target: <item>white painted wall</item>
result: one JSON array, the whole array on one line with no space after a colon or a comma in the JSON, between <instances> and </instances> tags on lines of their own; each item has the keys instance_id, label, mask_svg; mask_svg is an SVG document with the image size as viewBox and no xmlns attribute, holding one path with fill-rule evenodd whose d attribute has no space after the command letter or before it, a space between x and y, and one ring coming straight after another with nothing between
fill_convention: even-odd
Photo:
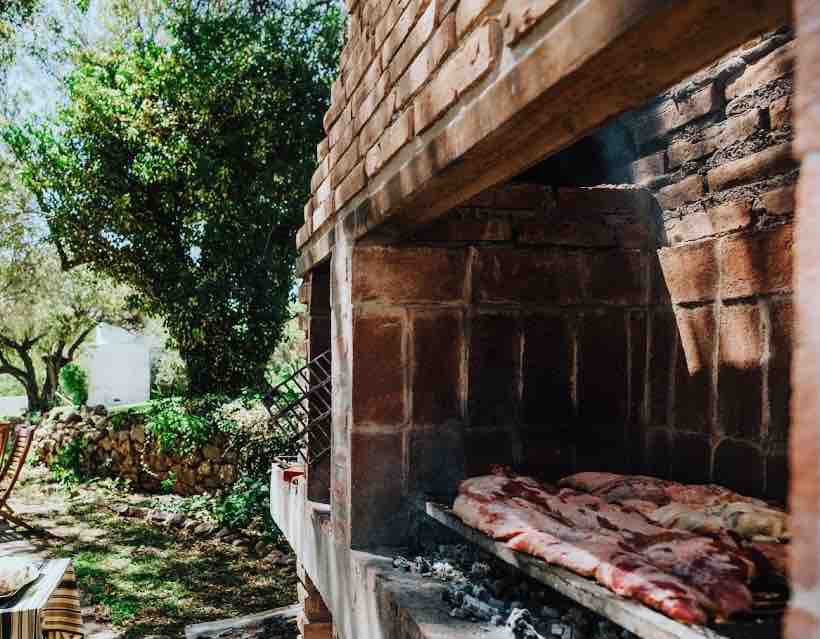
<instances>
[{"instance_id":1,"label":"white painted wall","mask_svg":"<svg viewBox=\"0 0 820 639\"><path fill-rule=\"evenodd\" d=\"M89 394L88 405L100 404L112 406L142 402L150 398L150 347L144 338L119 328L101 323L96 330L94 343L84 349L80 362L88 374Z\"/></svg>"},{"instance_id":2,"label":"white painted wall","mask_svg":"<svg viewBox=\"0 0 820 639\"><path fill-rule=\"evenodd\" d=\"M28 409L27 397L24 395L18 396L0 397L0 417L13 417L22 415Z\"/></svg>"}]
</instances>

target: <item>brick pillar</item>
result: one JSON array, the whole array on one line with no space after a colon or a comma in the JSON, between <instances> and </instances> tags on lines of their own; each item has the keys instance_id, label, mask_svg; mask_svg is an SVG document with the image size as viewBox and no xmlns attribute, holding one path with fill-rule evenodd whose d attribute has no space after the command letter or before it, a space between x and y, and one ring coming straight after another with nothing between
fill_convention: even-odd
<instances>
[{"instance_id":1,"label":"brick pillar","mask_svg":"<svg viewBox=\"0 0 820 639\"><path fill-rule=\"evenodd\" d=\"M797 35L796 86L794 115L796 131L795 154L803 161L797 196L795 254L796 312L796 347L792 374L793 390L792 405L790 510L792 514L791 572L793 584L793 596L786 624L786 639L820 639L820 479L820 363L820 4L815 0L795 0L793 4Z\"/></svg>"},{"instance_id":2,"label":"brick pillar","mask_svg":"<svg viewBox=\"0 0 820 639\"><path fill-rule=\"evenodd\" d=\"M332 617L320 594L307 574L300 568L300 582L297 587L299 601L303 608L298 623L302 639L331 639L333 635Z\"/></svg>"}]
</instances>

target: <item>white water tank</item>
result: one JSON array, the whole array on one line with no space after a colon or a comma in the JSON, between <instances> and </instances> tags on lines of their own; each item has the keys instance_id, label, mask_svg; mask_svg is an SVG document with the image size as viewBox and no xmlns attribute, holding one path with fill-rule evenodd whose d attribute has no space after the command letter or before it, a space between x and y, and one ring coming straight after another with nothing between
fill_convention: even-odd
<instances>
[{"instance_id":1,"label":"white water tank","mask_svg":"<svg viewBox=\"0 0 820 639\"><path fill-rule=\"evenodd\" d=\"M108 407L143 402L150 398L150 347L147 340L141 336L108 324L101 324L96 327L94 342L85 347L80 362L88 376L89 392L88 405L102 404Z\"/></svg>"}]
</instances>

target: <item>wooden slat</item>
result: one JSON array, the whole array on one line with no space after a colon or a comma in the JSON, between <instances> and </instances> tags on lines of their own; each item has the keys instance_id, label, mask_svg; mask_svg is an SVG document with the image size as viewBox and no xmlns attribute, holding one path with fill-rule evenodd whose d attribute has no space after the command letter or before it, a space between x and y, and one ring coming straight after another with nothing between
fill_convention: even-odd
<instances>
[{"instance_id":1,"label":"wooden slat","mask_svg":"<svg viewBox=\"0 0 820 639\"><path fill-rule=\"evenodd\" d=\"M723 635L719 634L708 628L682 624L635 602L621 598L592 581L528 555L514 551L504 544L496 542L477 530L467 526L447 508L432 502L426 502L425 511L428 516L452 530L479 547L518 569L530 577L554 589L583 606L611 620L615 623L644 639L728 639Z\"/></svg>"}]
</instances>

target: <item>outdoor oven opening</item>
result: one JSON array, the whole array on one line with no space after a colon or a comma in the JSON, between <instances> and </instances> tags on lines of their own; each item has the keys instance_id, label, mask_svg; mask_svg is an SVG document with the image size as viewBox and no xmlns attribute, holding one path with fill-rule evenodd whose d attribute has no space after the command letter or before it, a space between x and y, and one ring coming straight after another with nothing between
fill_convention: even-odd
<instances>
[{"instance_id":1,"label":"outdoor oven opening","mask_svg":"<svg viewBox=\"0 0 820 639\"><path fill-rule=\"evenodd\" d=\"M653 522L695 536L707 532L753 556L773 579L757 584L751 609L760 613L761 598L779 589L775 613L782 614L786 599L786 517L792 314L791 256L794 191L798 168L790 156L791 126L783 105L791 90L788 78L731 104L714 98L716 87L700 79L625 115L505 184L484 191L402 244L386 249L410 264L416 255L435 256L438 266L458 264L463 251L467 285L448 301L419 285L410 304L402 302L403 348L410 365L404 398L408 405L404 452L408 493L428 495L427 515L477 541L464 524L507 543L513 532L497 530L502 513L467 504L458 522L450 508L461 484L461 499L470 494L468 478L498 476L472 484L476 493L498 504L528 492L514 478L528 475L553 486L561 480L578 508L638 509ZM559 504L549 488L539 497L528 496L565 524L586 515ZM544 557L556 549L527 538L517 549ZM706 99L712 105L671 125L669 120ZM779 615L764 628L762 637L779 635ZM701 562L716 552L704 545L689 561ZM602 514L601 534L614 524Z\"/></svg>"}]
</instances>

